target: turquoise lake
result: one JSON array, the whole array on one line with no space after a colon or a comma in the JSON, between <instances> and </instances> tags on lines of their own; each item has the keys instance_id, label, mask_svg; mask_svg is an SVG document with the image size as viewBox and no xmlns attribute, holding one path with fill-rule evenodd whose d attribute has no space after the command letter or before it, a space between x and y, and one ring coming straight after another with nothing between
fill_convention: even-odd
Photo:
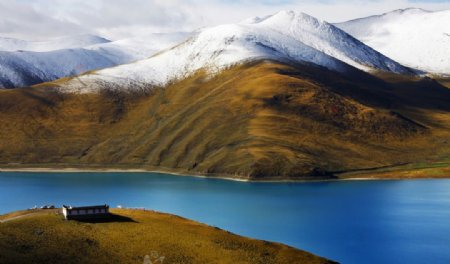
<instances>
[{"instance_id":1,"label":"turquoise lake","mask_svg":"<svg viewBox=\"0 0 450 264\"><path fill-rule=\"evenodd\" d=\"M358 181L290 183L252 183L148 173L11 173L1 172L0 177L0 214L44 204L53 204L59 206L63 204L77 205L108 204L113 207L120 205L127 207L141 207L179 215L249 237L280 242L344 263L450 263L450 180Z\"/></svg>"}]
</instances>

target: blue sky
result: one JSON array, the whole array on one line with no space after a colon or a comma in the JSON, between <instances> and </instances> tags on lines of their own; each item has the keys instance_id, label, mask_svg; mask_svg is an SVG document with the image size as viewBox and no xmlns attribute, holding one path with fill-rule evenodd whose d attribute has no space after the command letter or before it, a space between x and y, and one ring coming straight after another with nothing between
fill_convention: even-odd
<instances>
[{"instance_id":1,"label":"blue sky","mask_svg":"<svg viewBox=\"0 0 450 264\"><path fill-rule=\"evenodd\" d=\"M61 36L88 33L97 34L112 39L120 39L155 32L188 31L203 27L226 23L234 23L250 17L269 15L281 10L293 10L300 11L330 22L339 22L361 17L383 13L402 8L417 7L433 11L438 10L450 9L450 0L300 0L263 0L259 1L245 0L69 0L0 0L0 36L35 40Z\"/></svg>"}]
</instances>

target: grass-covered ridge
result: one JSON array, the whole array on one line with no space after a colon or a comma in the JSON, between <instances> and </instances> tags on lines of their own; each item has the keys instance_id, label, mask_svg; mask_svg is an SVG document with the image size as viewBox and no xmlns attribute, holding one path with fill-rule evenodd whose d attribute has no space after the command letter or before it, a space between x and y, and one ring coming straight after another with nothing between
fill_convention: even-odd
<instances>
[{"instance_id":1,"label":"grass-covered ridge","mask_svg":"<svg viewBox=\"0 0 450 264\"><path fill-rule=\"evenodd\" d=\"M415 79L410 77L386 76L379 78L357 71L344 76L315 66L291 65L265 61L233 67L213 77L200 72L191 77L151 91L130 93L114 91L105 91L98 94L62 94L53 88L57 83L31 88L0 92L0 162L2 167L9 166L26 167L28 163L34 166L91 167L140 168L157 169L193 174L224 175L249 179L325 178L339 172L408 164L441 162L450 156L450 90L430 79Z\"/></svg>"},{"instance_id":2,"label":"grass-covered ridge","mask_svg":"<svg viewBox=\"0 0 450 264\"><path fill-rule=\"evenodd\" d=\"M280 244L241 237L219 229L185 219L177 216L149 211L116 209L112 211L116 215L111 222L97 223L67 221L55 211L39 211L32 214L28 211L16 213L5 216L0 216L0 220L16 217L11 221L0 223L0 263L144 263L144 259L147 254L154 263L286 263L333 263L325 259L297 249ZM25 215L21 218L16 218L20 215Z\"/></svg>"}]
</instances>

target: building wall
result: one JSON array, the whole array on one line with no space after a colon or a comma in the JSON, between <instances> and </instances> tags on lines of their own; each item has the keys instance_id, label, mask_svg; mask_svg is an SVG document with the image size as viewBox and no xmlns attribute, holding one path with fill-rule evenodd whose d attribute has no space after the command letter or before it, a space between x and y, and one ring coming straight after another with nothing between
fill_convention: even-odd
<instances>
[{"instance_id":1,"label":"building wall","mask_svg":"<svg viewBox=\"0 0 450 264\"><path fill-rule=\"evenodd\" d=\"M63 208L62 212L66 219L72 217L92 216L108 214L109 213L109 209L101 208L102 209L97 208L93 209L69 209Z\"/></svg>"}]
</instances>

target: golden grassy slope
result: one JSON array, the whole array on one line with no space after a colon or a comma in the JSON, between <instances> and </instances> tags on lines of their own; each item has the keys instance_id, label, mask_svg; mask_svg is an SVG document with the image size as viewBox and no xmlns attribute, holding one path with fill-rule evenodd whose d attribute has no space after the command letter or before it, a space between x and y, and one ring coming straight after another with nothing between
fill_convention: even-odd
<instances>
[{"instance_id":1,"label":"golden grassy slope","mask_svg":"<svg viewBox=\"0 0 450 264\"><path fill-rule=\"evenodd\" d=\"M104 223L94 223L70 221L65 221L62 216L53 211L47 212L43 211L4 223L0 223L0 263L135 263L143 263L146 255L159 264L164 256L163 263L298 263L332 263L332 262L297 249L280 244L241 237L219 229L211 227L176 216L154 212L134 210L117 210L112 210L117 216L116 221Z\"/></svg>"},{"instance_id":2,"label":"golden grassy slope","mask_svg":"<svg viewBox=\"0 0 450 264\"><path fill-rule=\"evenodd\" d=\"M444 86L448 88L450 88L450 77L436 77L437 82L438 81Z\"/></svg>"},{"instance_id":3,"label":"golden grassy slope","mask_svg":"<svg viewBox=\"0 0 450 264\"><path fill-rule=\"evenodd\" d=\"M60 94L44 86L33 88L0 92L0 121L4 124L0 132L0 163L44 163L80 166L91 165L166 168L192 173L233 175L253 179L267 178L328 177L331 172L417 162L439 161L450 156L449 140L450 136L450 91L429 80L416 80L406 77L398 78L386 77L387 82L357 71L345 77L323 69L298 65L288 65L271 62L258 62L231 68L214 77L210 77L201 72L192 77L146 94L130 94L106 91L99 94L76 95Z\"/></svg>"}]
</instances>

